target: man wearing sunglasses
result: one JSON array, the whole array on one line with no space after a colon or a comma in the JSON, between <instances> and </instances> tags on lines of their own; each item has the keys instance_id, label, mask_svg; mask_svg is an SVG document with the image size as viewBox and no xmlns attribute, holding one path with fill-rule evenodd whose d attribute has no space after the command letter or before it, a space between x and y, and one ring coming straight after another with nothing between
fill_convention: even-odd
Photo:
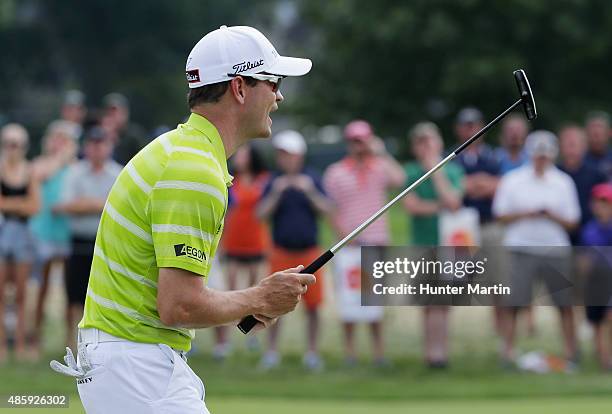
<instances>
[{"instance_id":1,"label":"man wearing sunglasses","mask_svg":"<svg viewBox=\"0 0 612 414\"><path fill-rule=\"evenodd\" d=\"M57 371L76 377L80 396L87 413L128 412L208 413L204 400L204 384L187 364L185 354L190 348L195 329L227 324L252 314L260 321L259 328L267 327L280 316L293 310L309 285L316 281L313 275L299 273L302 266L278 272L262 280L257 286L239 291L222 292L204 287L222 230L227 203L227 188L232 182L225 162L239 146L254 138L271 136L271 114L283 99L279 89L281 78L306 74L311 68L311 60L280 56L263 34L251 27L223 27L204 36L194 47L187 60L186 75L190 90L188 97L191 114L187 122L156 139L137 154L124 168L110 193L99 226L83 318L79 325L78 361L68 349L65 366L53 360L52 367Z\"/></svg>"}]
</instances>

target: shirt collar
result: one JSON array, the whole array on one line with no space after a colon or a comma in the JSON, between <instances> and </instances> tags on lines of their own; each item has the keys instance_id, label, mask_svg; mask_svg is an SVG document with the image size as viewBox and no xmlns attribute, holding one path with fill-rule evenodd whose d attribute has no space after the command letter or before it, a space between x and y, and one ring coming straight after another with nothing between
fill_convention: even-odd
<instances>
[{"instance_id":1,"label":"shirt collar","mask_svg":"<svg viewBox=\"0 0 612 414\"><path fill-rule=\"evenodd\" d=\"M86 159L86 163L87 171L92 174L105 174L109 172L111 162L110 161L110 160L105 161L103 166L99 171L95 171L93 167L93 163L91 161L87 160Z\"/></svg>"},{"instance_id":2,"label":"shirt collar","mask_svg":"<svg viewBox=\"0 0 612 414\"><path fill-rule=\"evenodd\" d=\"M202 133L209 141L212 145L213 152L215 157L221 166L225 182L229 187L232 183L233 177L229 174L227 166L227 160L225 151L221 137L216 127L211 122L201 115L192 112L186 123L190 127Z\"/></svg>"},{"instance_id":3,"label":"shirt collar","mask_svg":"<svg viewBox=\"0 0 612 414\"><path fill-rule=\"evenodd\" d=\"M556 169L556 165L552 164L547 168L546 169L542 175L543 176L538 176L532 163L530 161L529 163L529 169L531 176L532 174L533 179L539 179L546 180L553 174Z\"/></svg>"},{"instance_id":4,"label":"shirt collar","mask_svg":"<svg viewBox=\"0 0 612 414\"><path fill-rule=\"evenodd\" d=\"M529 158L527 152L523 149L519 151L518 155L517 160L528 160ZM503 158L510 159L511 155L507 148L500 148L500 153L502 157Z\"/></svg>"},{"instance_id":5,"label":"shirt collar","mask_svg":"<svg viewBox=\"0 0 612 414\"><path fill-rule=\"evenodd\" d=\"M359 162L355 158L348 156L346 156L343 161L345 166L350 169L357 170L363 169L365 170L369 170L372 168L375 161L375 156L368 156Z\"/></svg>"}]
</instances>

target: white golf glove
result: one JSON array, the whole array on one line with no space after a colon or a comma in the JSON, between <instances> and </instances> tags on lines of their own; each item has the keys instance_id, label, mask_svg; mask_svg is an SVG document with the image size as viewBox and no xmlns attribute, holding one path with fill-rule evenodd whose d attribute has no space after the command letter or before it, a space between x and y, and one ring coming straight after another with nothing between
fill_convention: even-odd
<instances>
[{"instance_id":1,"label":"white golf glove","mask_svg":"<svg viewBox=\"0 0 612 414\"><path fill-rule=\"evenodd\" d=\"M86 354L86 345L78 346L78 350L79 364L75 359L72 350L68 347L66 347L66 354L64 359L66 366L55 360L51 360L50 365L51 369L61 374L78 378L85 377L92 368Z\"/></svg>"}]
</instances>

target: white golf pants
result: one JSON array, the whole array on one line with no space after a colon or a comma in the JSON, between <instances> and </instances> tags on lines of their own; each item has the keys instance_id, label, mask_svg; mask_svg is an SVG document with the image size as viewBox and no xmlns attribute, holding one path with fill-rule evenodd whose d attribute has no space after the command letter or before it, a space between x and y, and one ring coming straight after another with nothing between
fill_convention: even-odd
<instances>
[{"instance_id":1,"label":"white golf pants","mask_svg":"<svg viewBox=\"0 0 612 414\"><path fill-rule=\"evenodd\" d=\"M77 380L78 391L87 414L118 413L144 414L155 413L210 414L204 402L205 391L203 383L188 365L181 354L164 344L149 344L133 342L112 336L96 329L81 329L79 333L79 348L85 352L79 352L79 367L83 357L88 359L91 369L81 378Z\"/></svg>"}]
</instances>

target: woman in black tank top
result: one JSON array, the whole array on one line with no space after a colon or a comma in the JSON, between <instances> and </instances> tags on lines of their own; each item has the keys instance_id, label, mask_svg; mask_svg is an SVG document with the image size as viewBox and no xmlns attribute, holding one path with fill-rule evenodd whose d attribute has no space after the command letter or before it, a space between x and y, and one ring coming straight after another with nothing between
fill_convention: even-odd
<instances>
[{"instance_id":1,"label":"woman in black tank top","mask_svg":"<svg viewBox=\"0 0 612 414\"><path fill-rule=\"evenodd\" d=\"M17 322L14 335L15 341L15 356L17 360L27 359L26 346L25 306L26 288L34 256L34 244L30 235L27 222L29 217L37 212L39 208L39 191L37 182L31 176L29 163L25 157L27 152L28 140L28 132L19 124L9 124L0 129L0 212L2 216L0 227L0 321L4 320L5 305L4 300L4 293L6 282L11 279L15 285L16 291L14 307L17 317ZM6 336L4 330L4 324L0 323L0 364L7 359Z\"/></svg>"},{"instance_id":2,"label":"woman in black tank top","mask_svg":"<svg viewBox=\"0 0 612 414\"><path fill-rule=\"evenodd\" d=\"M15 187L11 186L3 180L0 183L0 193L4 201L13 199L13 197L23 197L27 195L28 189L28 183ZM4 214L4 220L10 220L12 219L23 222L27 222L28 216L23 215L19 212L11 212L9 211Z\"/></svg>"}]
</instances>

